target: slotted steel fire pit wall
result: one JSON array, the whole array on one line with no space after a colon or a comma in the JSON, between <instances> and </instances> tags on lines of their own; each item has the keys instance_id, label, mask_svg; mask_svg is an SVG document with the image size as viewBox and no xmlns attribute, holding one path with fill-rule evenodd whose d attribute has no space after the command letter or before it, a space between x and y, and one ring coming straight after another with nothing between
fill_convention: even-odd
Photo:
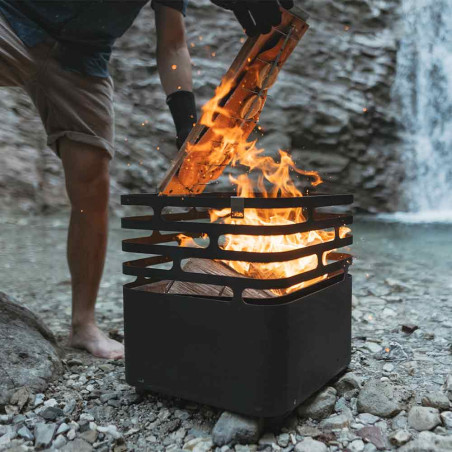
<instances>
[{"instance_id":1,"label":"slotted steel fire pit wall","mask_svg":"<svg viewBox=\"0 0 452 452\"><path fill-rule=\"evenodd\" d=\"M253 416L272 417L285 415L348 366L351 350L351 277L347 271L352 257L337 252L329 254L327 265L322 264L322 253L352 244L351 235L340 238L339 227L352 222L351 215L319 212L321 207L352 204L352 195L313 195L296 198L237 198L228 194L207 194L196 196L159 196L155 194L122 195L122 204L152 207L152 215L126 218L122 220L122 228L152 230L151 236L123 240L123 251L148 254L152 256L123 263L124 274L136 276L137 280L124 286L126 381L140 390L151 390ZM313 270L283 279L259 279L236 276L225 276L183 271L181 261L188 258L256 262L282 262L310 255L318 255L318 266ZM334 240L288 252L256 253L223 250L217 242L224 234L247 235L283 235L334 227ZM279 226L257 226L210 223L208 209L232 208L232 215L239 216L251 209L302 208L306 222ZM195 283L230 287L229 297L152 292L152 287L163 280ZM263 299L247 298L245 290L283 289L327 273L329 278L288 295ZM205 247L181 247L175 240L180 233L193 237L208 236L209 244ZM180 211L168 214L168 208Z\"/></svg>"}]
</instances>

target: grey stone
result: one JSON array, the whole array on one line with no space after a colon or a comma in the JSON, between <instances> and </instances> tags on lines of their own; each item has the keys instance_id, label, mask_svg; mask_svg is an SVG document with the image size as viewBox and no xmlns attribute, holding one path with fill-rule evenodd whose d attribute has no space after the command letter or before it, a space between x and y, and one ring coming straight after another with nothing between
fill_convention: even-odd
<instances>
[{"instance_id":1,"label":"grey stone","mask_svg":"<svg viewBox=\"0 0 452 452\"><path fill-rule=\"evenodd\" d=\"M446 377L444 385L444 389L450 401L452 401L452 373Z\"/></svg>"},{"instance_id":2,"label":"grey stone","mask_svg":"<svg viewBox=\"0 0 452 452\"><path fill-rule=\"evenodd\" d=\"M363 441L358 439L359 440L354 440L350 442L348 446L348 450L350 450L350 452L360 452L364 451L365 447L365 445Z\"/></svg>"},{"instance_id":3,"label":"grey stone","mask_svg":"<svg viewBox=\"0 0 452 452\"><path fill-rule=\"evenodd\" d=\"M39 449L40 448L45 448L49 446L52 442L56 427L57 425L53 424L37 423L34 430L35 443L35 447Z\"/></svg>"},{"instance_id":4,"label":"grey stone","mask_svg":"<svg viewBox=\"0 0 452 452\"><path fill-rule=\"evenodd\" d=\"M274 434L272 433L267 432L260 437L258 443L261 446L271 446L272 444L276 444L276 438Z\"/></svg>"},{"instance_id":5,"label":"grey stone","mask_svg":"<svg viewBox=\"0 0 452 452\"><path fill-rule=\"evenodd\" d=\"M81 438L77 438L72 441L69 442L60 449L61 451L66 452L89 452L93 451L93 447L88 443L82 439Z\"/></svg>"},{"instance_id":6,"label":"grey stone","mask_svg":"<svg viewBox=\"0 0 452 452\"><path fill-rule=\"evenodd\" d=\"M297 427L297 431L300 436L306 436L315 437L320 436L322 432L318 428L307 425L301 425Z\"/></svg>"},{"instance_id":7,"label":"grey stone","mask_svg":"<svg viewBox=\"0 0 452 452\"><path fill-rule=\"evenodd\" d=\"M320 428L327 430L335 430L344 428L349 427L353 419L350 410L345 410L340 414L333 415L321 421Z\"/></svg>"},{"instance_id":8,"label":"grey stone","mask_svg":"<svg viewBox=\"0 0 452 452\"><path fill-rule=\"evenodd\" d=\"M402 407L400 401L400 397L390 382L377 380L374 379L367 382L362 389L358 397L357 406L358 411L362 413L368 413L382 417L391 417L401 411Z\"/></svg>"},{"instance_id":9,"label":"grey stone","mask_svg":"<svg viewBox=\"0 0 452 452\"><path fill-rule=\"evenodd\" d=\"M19 436L25 440L28 441L32 441L34 440L34 436L32 432L25 426L22 426L17 432L18 436Z\"/></svg>"},{"instance_id":10,"label":"grey stone","mask_svg":"<svg viewBox=\"0 0 452 452\"><path fill-rule=\"evenodd\" d=\"M325 444L321 442L308 437L304 439L295 446L295 452L327 452L328 450L327 446Z\"/></svg>"},{"instance_id":11,"label":"grey stone","mask_svg":"<svg viewBox=\"0 0 452 452\"><path fill-rule=\"evenodd\" d=\"M95 430L87 430L79 435L80 437L81 438L91 444L92 444L96 441L97 437L97 431Z\"/></svg>"},{"instance_id":12,"label":"grey stone","mask_svg":"<svg viewBox=\"0 0 452 452\"><path fill-rule=\"evenodd\" d=\"M422 399L422 405L424 406L436 408L440 410L446 410L449 408L450 404L448 397L443 393L441 392L433 392L435 393L430 393L425 395Z\"/></svg>"},{"instance_id":13,"label":"grey stone","mask_svg":"<svg viewBox=\"0 0 452 452\"><path fill-rule=\"evenodd\" d=\"M441 420L438 409L429 407L415 406L410 409L408 416L408 422L411 427L419 431L431 430L437 426L441 424Z\"/></svg>"},{"instance_id":14,"label":"grey stone","mask_svg":"<svg viewBox=\"0 0 452 452\"><path fill-rule=\"evenodd\" d=\"M391 423L393 429L403 429L407 428L408 424L407 415L406 411L402 411L393 418Z\"/></svg>"},{"instance_id":15,"label":"grey stone","mask_svg":"<svg viewBox=\"0 0 452 452\"><path fill-rule=\"evenodd\" d=\"M341 377L334 385L337 391L338 395L342 395L347 392L352 391L350 390L360 389L362 384L362 379L355 374L350 372Z\"/></svg>"},{"instance_id":16,"label":"grey stone","mask_svg":"<svg viewBox=\"0 0 452 452\"><path fill-rule=\"evenodd\" d=\"M104 433L109 435L115 439L118 439L122 437L121 433L119 432L118 431L116 426L114 425L109 425L107 426L101 426L97 427L97 431L101 433Z\"/></svg>"},{"instance_id":17,"label":"grey stone","mask_svg":"<svg viewBox=\"0 0 452 452\"><path fill-rule=\"evenodd\" d=\"M226 411L222 413L222 414L212 430L212 440L214 445L219 446L228 445L234 443L247 444L257 442L261 432L263 425L261 420L244 416Z\"/></svg>"},{"instance_id":18,"label":"grey stone","mask_svg":"<svg viewBox=\"0 0 452 452\"><path fill-rule=\"evenodd\" d=\"M71 400L64 406L63 411L65 415L71 415L74 410L76 406L76 402L75 400Z\"/></svg>"},{"instance_id":19,"label":"grey stone","mask_svg":"<svg viewBox=\"0 0 452 452\"><path fill-rule=\"evenodd\" d=\"M59 425L59 426L56 433L57 435L62 434L63 434L69 431L70 428L68 424L64 422Z\"/></svg>"},{"instance_id":20,"label":"grey stone","mask_svg":"<svg viewBox=\"0 0 452 452\"><path fill-rule=\"evenodd\" d=\"M67 443L67 442L66 438L62 435L60 435L53 441L52 446L53 448L60 449L64 447Z\"/></svg>"},{"instance_id":21,"label":"grey stone","mask_svg":"<svg viewBox=\"0 0 452 452\"><path fill-rule=\"evenodd\" d=\"M53 421L60 417L64 415L64 414L63 410L57 407L52 407L50 406L45 408L38 414L44 419L49 421Z\"/></svg>"},{"instance_id":22,"label":"grey stone","mask_svg":"<svg viewBox=\"0 0 452 452\"><path fill-rule=\"evenodd\" d=\"M375 424L380 418L369 413L362 413L358 415L356 419L357 421L363 424Z\"/></svg>"},{"instance_id":23,"label":"grey stone","mask_svg":"<svg viewBox=\"0 0 452 452\"><path fill-rule=\"evenodd\" d=\"M406 430L397 430L397 431L391 434L389 438L389 439L392 444L397 446L401 446L407 443L411 438L411 434Z\"/></svg>"},{"instance_id":24,"label":"grey stone","mask_svg":"<svg viewBox=\"0 0 452 452\"><path fill-rule=\"evenodd\" d=\"M418 437L398 449L401 452L450 452L452 449L452 436L445 437L428 431L424 431L419 433Z\"/></svg>"},{"instance_id":25,"label":"grey stone","mask_svg":"<svg viewBox=\"0 0 452 452\"><path fill-rule=\"evenodd\" d=\"M289 445L290 437L288 433L283 433L277 437L277 444L282 447L286 447Z\"/></svg>"},{"instance_id":26,"label":"grey stone","mask_svg":"<svg viewBox=\"0 0 452 452\"><path fill-rule=\"evenodd\" d=\"M444 426L449 429L452 429L452 411L443 411L440 416Z\"/></svg>"},{"instance_id":27,"label":"grey stone","mask_svg":"<svg viewBox=\"0 0 452 452\"><path fill-rule=\"evenodd\" d=\"M323 419L328 416L332 413L335 405L337 390L331 387L327 387L316 394L301 405L298 409L298 413L301 417L310 418L318 420Z\"/></svg>"},{"instance_id":28,"label":"grey stone","mask_svg":"<svg viewBox=\"0 0 452 452\"><path fill-rule=\"evenodd\" d=\"M366 426L357 431L358 436L359 436L364 440L373 444L379 450L383 450L387 448L386 440L381 429L375 426Z\"/></svg>"},{"instance_id":29,"label":"grey stone","mask_svg":"<svg viewBox=\"0 0 452 452\"><path fill-rule=\"evenodd\" d=\"M12 396L20 389L25 387L32 391L42 391L51 380L61 372L62 366L59 356L59 352L54 336L38 316L25 307L18 304L5 294L0 291L0 344L0 361L2 365L0 369L0 409L9 403ZM22 400L18 402L25 404L26 400Z\"/></svg>"}]
</instances>

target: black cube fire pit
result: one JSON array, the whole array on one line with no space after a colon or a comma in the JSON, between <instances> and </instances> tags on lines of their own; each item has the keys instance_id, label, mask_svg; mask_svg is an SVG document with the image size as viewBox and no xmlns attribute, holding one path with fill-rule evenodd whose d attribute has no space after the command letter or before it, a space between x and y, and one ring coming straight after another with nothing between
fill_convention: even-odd
<instances>
[{"instance_id":1,"label":"black cube fire pit","mask_svg":"<svg viewBox=\"0 0 452 452\"><path fill-rule=\"evenodd\" d=\"M351 277L347 272L352 257L334 250L352 244L352 236L341 232L344 225L352 223L352 216L341 213L325 213L326 207L352 204L352 195L313 195L290 198L240 198L226 194L207 194L195 196L161 196L154 194L122 195L122 205L145 206L151 215L123 218L122 228L153 231L150 236L123 240L123 251L149 254L145 258L124 263L123 270L125 274L136 276L136 280L124 286L126 381L141 391L154 391L252 416L277 417L288 413L348 366L351 352ZM281 236L320 230L330 230L331 240L282 252L254 252L227 250L222 245L225 236ZM286 262L307 256L317 256L316 268L284 278L262 279L241 275L222 263L236 261L252 263ZM281 225L251 225L218 223L210 220L209 212L213 209L230 209L229 216L237 218L245 216L250 209L284 209L302 209L304 222ZM290 293L284 293L288 288L313 280L317 282ZM193 239L193 246L180 246L180 234ZM218 266L226 270L219 275Z\"/></svg>"}]
</instances>

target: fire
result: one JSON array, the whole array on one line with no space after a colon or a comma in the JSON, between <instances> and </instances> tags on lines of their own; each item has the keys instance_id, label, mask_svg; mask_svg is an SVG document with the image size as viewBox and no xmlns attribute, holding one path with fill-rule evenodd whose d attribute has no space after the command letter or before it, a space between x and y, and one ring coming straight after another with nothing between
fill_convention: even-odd
<instances>
[{"instance_id":1,"label":"fire","mask_svg":"<svg viewBox=\"0 0 452 452\"><path fill-rule=\"evenodd\" d=\"M212 142L202 145L188 144L187 148L188 156L181 170L195 179L199 176L199 161L207 162L214 178L218 161L227 161L233 166L239 165L247 167L247 173L258 173L257 179L252 179L246 174L242 174L237 177L230 176L231 183L235 185L238 196L251 198L257 195L268 198L285 197L299 197L303 196L292 178L293 173L309 177L313 186L321 184L322 180L316 171L305 171L297 168L289 153L279 150L279 161L268 155L264 155L264 150L257 147L255 141L247 141L241 126L246 119L237 119L238 113L221 106L222 100L231 88L231 81L225 80L217 89L214 97L204 105L200 123L210 128L215 137ZM335 231L318 230L288 235L272 236L226 235L221 247L226 250L257 252L280 252L293 250L333 240L335 236ZM288 225L307 221L301 208L271 209L246 209L244 218L232 218L230 208L219 210L210 210L210 221L220 221L227 224L244 225ZM240 274L254 278L262 279L285 278L315 269L318 264L316 254L285 262L254 263L235 261L222 261ZM278 289L272 290L276 294L281 295L293 292L327 278L327 274L282 290ZM181 246L196 246L191 238L181 234L178 239ZM339 236L343 237L349 232L349 228L341 228ZM322 254L323 264L327 263L328 251ZM257 84L262 83L259 79L259 73L256 73ZM252 104L246 107L252 109ZM246 117L247 111L241 117Z\"/></svg>"}]
</instances>

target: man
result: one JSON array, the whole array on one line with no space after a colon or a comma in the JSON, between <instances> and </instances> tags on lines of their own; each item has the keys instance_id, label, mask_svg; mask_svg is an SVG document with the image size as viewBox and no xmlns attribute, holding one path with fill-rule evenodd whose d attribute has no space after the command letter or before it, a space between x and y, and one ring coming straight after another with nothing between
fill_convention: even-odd
<instances>
[{"instance_id":1,"label":"man","mask_svg":"<svg viewBox=\"0 0 452 452\"><path fill-rule=\"evenodd\" d=\"M105 259L108 224L109 163L114 153L114 139L113 84L108 72L108 63L115 40L125 32L148 0L0 0L0 86L22 86L29 95L39 113L46 131L48 144L62 160L71 208L67 254L72 284L72 324L69 345L84 349L98 357L116 359L123 357L123 345L107 337L98 327L95 321L95 304ZM185 39L184 17L186 9L186 0L152 0L152 6L155 11L157 35L157 62L159 74L176 127L178 146L182 145L197 117L192 87L191 62ZM254 1L224 0L211 0L217 5L232 11L249 35L265 33L280 22L279 2L272 0ZM280 1L284 7L290 7L292 1Z\"/></svg>"}]
</instances>

